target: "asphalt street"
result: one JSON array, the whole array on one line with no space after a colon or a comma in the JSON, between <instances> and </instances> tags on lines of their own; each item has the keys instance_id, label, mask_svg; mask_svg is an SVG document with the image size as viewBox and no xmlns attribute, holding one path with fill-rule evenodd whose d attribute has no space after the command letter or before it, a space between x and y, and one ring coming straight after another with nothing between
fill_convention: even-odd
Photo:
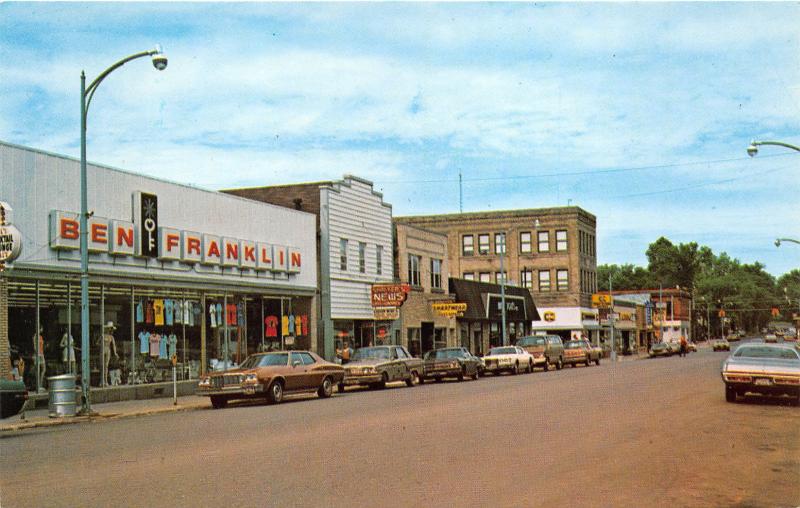
<instances>
[{"instance_id":1,"label":"asphalt street","mask_svg":"<svg viewBox=\"0 0 800 508\"><path fill-rule=\"evenodd\" d=\"M703 351L689 356L630 361L514 376L488 377L475 381L431 383L411 388L398 384L383 390L352 390L323 401L313 397L291 399L281 405L234 404L223 410L202 410L3 433L0 437L0 505L4 508L42 506L465 506L726 506L755 507L800 506L800 409L785 402L755 397L735 404L725 403L719 367L726 354Z\"/></svg>"}]
</instances>

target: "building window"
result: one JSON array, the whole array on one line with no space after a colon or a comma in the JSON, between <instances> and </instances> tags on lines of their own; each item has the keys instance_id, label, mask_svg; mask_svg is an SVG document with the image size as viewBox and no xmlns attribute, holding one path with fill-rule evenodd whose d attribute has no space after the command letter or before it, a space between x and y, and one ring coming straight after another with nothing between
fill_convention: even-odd
<instances>
[{"instance_id":1,"label":"building window","mask_svg":"<svg viewBox=\"0 0 800 508\"><path fill-rule=\"evenodd\" d=\"M593 256L596 256L596 240L594 235L590 235L590 243L591 253L589 253Z\"/></svg>"},{"instance_id":2,"label":"building window","mask_svg":"<svg viewBox=\"0 0 800 508\"><path fill-rule=\"evenodd\" d=\"M549 231L544 231L542 232L538 232L538 252L549 252Z\"/></svg>"},{"instance_id":3,"label":"building window","mask_svg":"<svg viewBox=\"0 0 800 508\"><path fill-rule=\"evenodd\" d=\"M340 239L340 270L347 271L347 253L348 239Z\"/></svg>"},{"instance_id":4,"label":"building window","mask_svg":"<svg viewBox=\"0 0 800 508\"><path fill-rule=\"evenodd\" d=\"M438 259L431 259L431 287L437 289L441 289L442 285L441 278L441 268L442 260Z\"/></svg>"},{"instance_id":5,"label":"building window","mask_svg":"<svg viewBox=\"0 0 800 508\"><path fill-rule=\"evenodd\" d=\"M564 269L557 269L557 291L568 291L569 287L569 283L568 270Z\"/></svg>"},{"instance_id":6,"label":"building window","mask_svg":"<svg viewBox=\"0 0 800 508\"><path fill-rule=\"evenodd\" d=\"M475 276L474 272L465 272L462 274L462 278L465 280L473 281L475 280Z\"/></svg>"},{"instance_id":7,"label":"building window","mask_svg":"<svg viewBox=\"0 0 800 508\"><path fill-rule=\"evenodd\" d=\"M531 253L531 232L520 232L520 253Z\"/></svg>"},{"instance_id":8,"label":"building window","mask_svg":"<svg viewBox=\"0 0 800 508\"><path fill-rule=\"evenodd\" d=\"M490 253L490 236L487 234L479 234L478 237L478 251L479 255L486 255Z\"/></svg>"},{"instance_id":9,"label":"building window","mask_svg":"<svg viewBox=\"0 0 800 508\"><path fill-rule=\"evenodd\" d=\"M409 254L408 263L408 270L409 284L413 286L420 286L421 282L420 271L420 257L416 255Z\"/></svg>"},{"instance_id":10,"label":"building window","mask_svg":"<svg viewBox=\"0 0 800 508\"><path fill-rule=\"evenodd\" d=\"M556 230L556 251L568 251L567 234L567 230Z\"/></svg>"},{"instance_id":11,"label":"building window","mask_svg":"<svg viewBox=\"0 0 800 508\"><path fill-rule=\"evenodd\" d=\"M549 270L539 270L539 292L550 292L550 274Z\"/></svg>"},{"instance_id":12,"label":"building window","mask_svg":"<svg viewBox=\"0 0 800 508\"><path fill-rule=\"evenodd\" d=\"M500 284L507 284L507 272L503 271L505 272L495 272L495 283Z\"/></svg>"},{"instance_id":13,"label":"building window","mask_svg":"<svg viewBox=\"0 0 800 508\"><path fill-rule=\"evenodd\" d=\"M495 243L495 253L498 254L505 253L505 233L495 233L494 237Z\"/></svg>"},{"instance_id":14,"label":"building window","mask_svg":"<svg viewBox=\"0 0 800 508\"><path fill-rule=\"evenodd\" d=\"M376 249L376 272L379 276L380 275L382 274L382 264L383 250L383 246L377 244Z\"/></svg>"},{"instance_id":15,"label":"building window","mask_svg":"<svg viewBox=\"0 0 800 508\"><path fill-rule=\"evenodd\" d=\"M464 235L462 238L462 252L463 256L472 256L474 253L474 239L473 235Z\"/></svg>"},{"instance_id":16,"label":"building window","mask_svg":"<svg viewBox=\"0 0 800 508\"><path fill-rule=\"evenodd\" d=\"M525 288L532 288L532 269L524 268L520 273L520 278L521 286Z\"/></svg>"},{"instance_id":17,"label":"building window","mask_svg":"<svg viewBox=\"0 0 800 508\"><path fill-rule=\"evenodd\" d=\"M359 242L359 269L360 273L365 273L366 264L365 263L366 247L366 243Z\"/></svg>"},{"instance_id":18,"label":"building window","mask_svg":"<svg viewBox=\"0 0 800 508\"><path fill-rule=\"evenodd\" d=\"M491 282L491 273L489 272L480 272L479 277L480 282Z\"/></svg>"}]
</instances>

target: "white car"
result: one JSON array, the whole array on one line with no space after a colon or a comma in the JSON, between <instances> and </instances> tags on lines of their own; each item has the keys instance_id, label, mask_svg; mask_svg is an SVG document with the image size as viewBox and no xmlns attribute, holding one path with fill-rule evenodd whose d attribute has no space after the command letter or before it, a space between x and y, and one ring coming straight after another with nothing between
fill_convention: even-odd
<instances>
[{"instance_id":1,"label":"white car","mask_svg":"<svg viewBox=\"0 0 800 508\"><path fill-rule=\"evenodd\" d=\"M524 370L529 373L533 371L534 359L532 355L520 347L516 346L500 346L491 348L487 355L483 357L485 365L484 374L489 373L498 374L504 371L517 374Z\"/></svg>"}]
</instances>

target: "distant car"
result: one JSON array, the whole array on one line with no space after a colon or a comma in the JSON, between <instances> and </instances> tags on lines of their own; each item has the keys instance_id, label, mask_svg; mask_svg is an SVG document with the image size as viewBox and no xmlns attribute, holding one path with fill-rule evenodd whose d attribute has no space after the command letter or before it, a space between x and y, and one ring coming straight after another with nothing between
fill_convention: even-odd
<instances>
[{"instance_id":1,"label":"distant car","mask_svg":"<svg viewBox=\"0 0 800 508\"><path fill-rule=\"evenodd\" d=\"M557 370L563 368L564 348L561 337L554 335L535 335L520 338L515 344L531 354L534 360L534 367L541 367L547 372L551 366L555 366Z\"/></svg>"},{"instance_id":2,"label":"distant car","mask_svg":"<svg viewBox=\"0 0 800 508\"><path fill-rule=\"evenodd\" d=\"M731 333L727 336L727 340L730 342L739 341L742 337L737 333Z\"/></svg>"},{"instance_id":3,"label":"distant car","mask_svg":"<svg viewBox=\"0 0 800 508\"><path fill-rule=\"evenodd\" d=\"M6 379L0 378L0 418L6 418L15 415L19 413L28 397L28 393L23 381Z\"/></svg>"},{"instance_id":4,"label":"distant car","mask_svg":"<svg viewBox=\"0 0 800 508\"><path fill-rule=\"evenodd\" d=\"M800 405L800 352L792 346L775 344L744 344L736 349L723 363L721 375L725 384L725 394L727 402L736 402L738 396L742 396L749 392L765 395L789 395L793 400L795 404Z\"/></svg>"},{"instance_id":5,"label":"distant car","mask_svg":"<svg viewBox=\"0 0 800 508\"><path fill-rule=\"evenodd\" d=\"M693 342L688 342L687 349L690 352L697 352L697 345Z\"/></svg>"},{"instance_id":6,"label":"distant car","mask_svg":"<svg viewBox=\"0 0 800 508\"><path fill-rule=\"evenodd\" d=\"M778 338L776 334L766 334L764 337L764 342L769 343L776 343L778 342Z\"/></svg>"},{"instance_id":7,"label":"distant car","mask_svg":"<svg viewBox=\"0 0 800 508\"><path fill-rule=\"evenodd\" d=\"M272 403L278 403L282 401L285 394L304 393L316 393L323 398L330 397L334 386L344 379L344 371L341 366L327 361L309 351L259 353L249 356L238 368L220 372L214 372L200 379L196 394L209 396L213 407L217 409L226 406L229 400L238 399L263 398Z\"/></svg>"},{"instance_id":8,"label":"distant car","mask_svg":"<svg viewBox=\"0 0 800 508\"><path fill-rule=\"evenodd\" d=\"M366 386L373 388L384 388L388 382L403 381L410 387L416 385L423 370L423 361L412 356L405 347L394 345L380 345L360 348L356 350L349 363L345 365L345 376L343 382L339 384L339 391L344 391L345 387L353 385Z\"/></svg>"},{"instance_id":9,"label":"distant car","mask_svg":"<svg viewBox=\"0 0 800 508\"><path fill-rule=\"evenodd\" d=\"M428 379L434 379L439 382L446 378L456 378L462 382L466 376L477 380L482 369L482 362L478 358L474 356L464 347L456 347L452 348L443 348L430 351L425 354L423 369L419 379L421 384Z\"/></svg>"},{"instance_id":10,"label":"distant car","mask_svg":"<svg viewBox=\"0 0 800 508\"><path fill-rule=\"evenodd\" d=\"M672 356L672 350L667 343L661 342L657 342L652 344L651 345L648 354L651 358L659 356Z\"/></svg>"},{"instance_id":11,"label":"distant car","mask_svg":"<svg viewBox=\"0 0 800 508\"><path fill-rule=\"evenodd\" d=\"M600 362L600 353L592 348L588 342L583 340L569 340L564 345L564 359L565 363L574 366L581 363L588 367L593 360L598 366Z\"/></svg>"},{"instance_id":12,"label":"distant car","mask_svg":"<svg viewBox=\"0 0 800 508\"><path fill-rule=\"evenodd\" d=\"M522 348L518 346L500 346L491 348L488 354L483 358L485 365L484 373L491 373L496 375L502 372L509 372L512 374L518 374L522 371L533 372L534 360L532 355Z\"/></svg>"},{"instance_id":13,"label":"distant car","mask_svg":"<svg viewBox=\"0 0 800 508\"><path fill-rule=\"evenodd\" d=\"M718 339L713 341L712 346L713 351L730 351L730 345L728 341L724 339Z\"/></svg>"}]
</instances>

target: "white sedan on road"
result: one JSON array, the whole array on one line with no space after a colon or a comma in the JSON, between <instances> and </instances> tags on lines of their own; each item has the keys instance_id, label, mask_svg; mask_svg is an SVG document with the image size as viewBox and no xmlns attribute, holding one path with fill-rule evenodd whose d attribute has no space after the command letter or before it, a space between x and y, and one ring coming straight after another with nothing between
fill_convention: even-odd
<instances>
[{"instance_id":1,"label":"white sedan on road","mask_svg":"<svg viewBox=\"0 0 800 508\"><path fill-rule=\"evenodd\" d=\"M521 347L513 346L492 347L484 359L485 365L484 374L489 373L498 374L504 371L517 374L524 370L529 373L533 371L534 360L533 356Z\"/></svg>"}]
</instances>

